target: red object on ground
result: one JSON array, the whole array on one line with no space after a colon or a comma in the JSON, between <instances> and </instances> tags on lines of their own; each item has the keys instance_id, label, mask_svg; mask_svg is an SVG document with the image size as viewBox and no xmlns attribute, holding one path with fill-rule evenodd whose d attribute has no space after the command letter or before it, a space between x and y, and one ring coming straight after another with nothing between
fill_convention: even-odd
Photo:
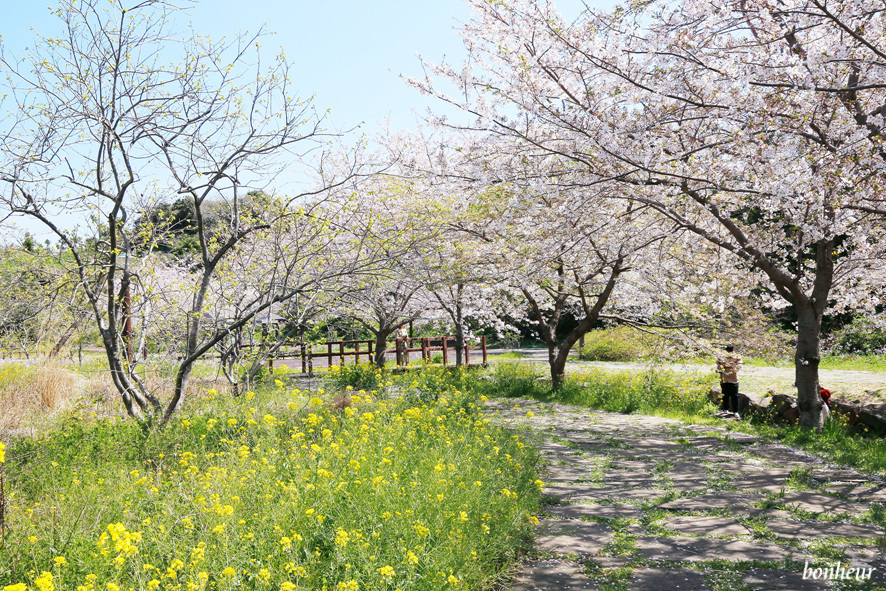
<instances>
[{"instance_id":1,"label":"red object on ground","mask_svg":"<svg viewBox=\"0 0 886 591\"><path fill-rule=\"evenodd\" d=\"M820 387L820 394L822 399L825 403L826 405L830 406L830 402L829 401L831 396L831 392L827 389Z\"/></svg>"}]
</instances>

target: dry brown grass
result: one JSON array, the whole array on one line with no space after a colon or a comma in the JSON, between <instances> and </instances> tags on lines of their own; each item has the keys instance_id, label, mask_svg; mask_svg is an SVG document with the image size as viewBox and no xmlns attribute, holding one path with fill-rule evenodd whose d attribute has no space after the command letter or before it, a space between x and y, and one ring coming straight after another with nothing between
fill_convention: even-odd
<instances>
[{"instance_id":1,"label":"dry brown grass","mask_svg":"<svg viewBox=\"0 0 886 591\"><path fill-rule=\"evenodd\" d=\"M99 364L93 364L81 372L73 371L61 361L37 360L0 364L0 435L32 435L53 427L58 420L73 413L81 413L102 418L126 417L125 409L108 371ZM173 376L153 368L143 372L143 383L147 390L157 396L163 405L167 402L174 383ZM207 392L213 389L225 396L231 393L230 385L223 378L215 377L191 378L188 389L187 402L207 396Z\"/></svg>"},{"instance_id":2,"label":"dry brown grass","mask_svg":"<svg viewBox=\"0 0 886 591\"><path fill-rule=\"evenodd\" d=\"M0 432L12 431L19 428L25 423L43 423L45 419L64 411L72 409L82 397L86 380L80 375L66 368L59 362L46 362L36 361L26 365L18 363L0 365Z\"/></svg>"}]
</instances>

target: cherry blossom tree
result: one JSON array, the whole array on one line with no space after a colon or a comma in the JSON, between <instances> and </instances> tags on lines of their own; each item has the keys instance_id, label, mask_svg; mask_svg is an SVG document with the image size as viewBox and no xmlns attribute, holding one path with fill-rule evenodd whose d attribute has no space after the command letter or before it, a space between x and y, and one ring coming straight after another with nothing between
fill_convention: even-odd
<instances>
[{"instance_id":1,"label":"cherry blossom tree","mask_svg":"<svg viewBox=\"0 0 886 591\"><path fill-rule=\"evenodd\" d=\"M528 318L537 327L538 335L548 348L548 360L553 387L560 388L564 377L566 361L573 346L609 312L621 311L622 316L638 320L651 312L647 309L632 308L624 298L638 277L634 267L644 249L661 240L663 235L653 219L629 205L586 191L540 186L533 188L513 184L488 190L480 197L487 203L495 203L485 233L489 241L487 253L501 287L522 297L527 306ZM574 326L563 334L569 316L575 320Z\"/></svg>"},{"instance_id":2,"label":"cherry blossom tree","mask_svg":"<svg viewBox=\"0 0 886 591\"><path fill-rule=\"evenodd\" d=\"M563 163L557 181L565 186L598 187L614 199L641 204L658 212L664 219L734 255L741 266L762 275L772 303L791 306L798 317L798 341L795 356L801 423L807 427L819 426L821 402L818 392L819 335L825 311L872 304L866 297L884 272L883 223L875 215L882 159L869 125L879 122L878 81L858 82L857 61L843 59L865 45L852 28L838 25L878 18L856 1L828 16L826 2L810 0L773 4L766 2L645 2L607 14L584 13L574 24L564 22L549 3L472 1L477 16L463 30L470 57L464 68L432 67L432 73L458 83L461 94L447 97L436 91L431 77L414 83L477 115L476 127L512 140L526 159L554 155ZM866 91L870 107L860 116L859 92Z\"/></svg>"},{"instance_id":3,"label":"cherry blossom tree","mask_svg":"<svg viewBox=\"0 0 886 591\"><path fill-rule=\"evenodd\" d=\"M375 340L373 361L381 368L385 365L386 340L400 328L411 322L426 317L431 307L420 274L427 245L435 241L439 231L421 224L421 218L411 206L416 201L419 188L411 180L386 174L368 180L352 193L360 215L353 216L348 223L351 234L363 236L360 242L361 248L372 253L371 259L379 261L372 272L352 276L341 282L339 289L342 295L334 308L335 314L352 319L372 333Z\"/></svg>"},{"instance_id":4,"label":"cherry blossom tree","mask_svg":"<svg viewBox=\"0 0 886 591\"><path fill-rule=\"evenodd\" d=\"M648 306L619 306L622 294L633 289L643 278L634 267L644 249L663 240L665 230L639 206L610 199L596 188L570 187L557 182L564 170L555 156L547 155L529 159L506 138L485 137L469 132L449 135L435 146L425 138L410 140L411 146L419 146L406 161L411 171L429 182L428 192L436 195L431 217L444 232L448 258L438 259L439 265L424 264L429 277L438 276L429 284L447 286L445 310L457 320L467 286L472 286L479 297L472 312L488 319L495 315L520 320L527 317L537 328L538 336L548 347L551 376L555 389L562 385L566 361L573 346L611 309L624 311L618 321L631 321L654 314ZM571 318L576 324L563 334ZM433 294L444 305L438 289Z\"/></svg>"},{"instance_id":5,"label":"cherry blossom tree","mask_svg":"<svg viewBox=\"0 0 886 591\"><path fill-rule=\"evenodd\" d=\"M495 284L498 278L493 262L488 259L488 238L482 232L490 220L476 198L485 185L483 179L475 174L474 149L470 144L458 147L465 139L445 134L440 138L428 133L428 129L420 129L417 134L390 134L385 138L400 176L420 187L410 193L411 200L400 203L412 213L410 231L434 237L419 243L424 249L410 272L423 286L428 308L425 312L425 318L442 320L452 325L455 339L456 366L463 365L465 344L470 336L469 322L502 332L509 328L500 318L507 308L507 298L502 298Z\"/></svg>"}]
</instances>

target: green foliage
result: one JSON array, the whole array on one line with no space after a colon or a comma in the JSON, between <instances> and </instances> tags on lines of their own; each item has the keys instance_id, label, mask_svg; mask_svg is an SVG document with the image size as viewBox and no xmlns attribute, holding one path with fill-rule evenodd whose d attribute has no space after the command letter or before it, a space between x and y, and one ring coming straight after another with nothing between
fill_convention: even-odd
<instances>
[{"instance_id":1,"label":"green foliage","mask_svg":"<svg viewBox=\"0 0 886 591\"><path fill-rule=\"evenodd\" d=\"M627 327L619 327L612 329L589 331L585 336L585 344L579 351L579 358L594 361L632 361L643 356L645 352L637 338L637 332Z\"/></svg>"},{"instance_id":2,"label":"green foliage","mask_svg":"<svg viewBox=\"0 0 886 591\"><path fill-rule=\"evenodd\" d=\"M353 394L347 406L331 405L311 393L278 386L234 400L211 394L189 416L179 415L164 431L143 433L131 422L74 420L38 439L23 439L10 443L5 464L10 525L15 535L0 547L0 580L33 588L51 577L55 589L73 589L79 585L97 589L156 588L234 589L429 590L477 588L496 578L527 542L540 493L534 467L539 457L520 437L494 425L479 412L476 397L449 388L464 378L457 372L422 376L415 387L434 388L435 403L420 404Z\"/></svg>"},{"instance_id":3,"label":"green foliage","mask_svg":"<svg viewBox=\"0 0 886 591\"><path fill-rule=\"evenodd\" d=\"M512 398L543 399L549 398L551 394L551 385L546 373L546 367L540 364L499 363L493 366L492 379L485 383L478 383L476 387L490 397L497 396Z\"/></svg>"},{"instance_id":4,"label":"green foliage","mask_svg":"<svg viewBox=\"0 0 886 591\"><path fill-rule=\"evenodd\" d=\"M886 332L864 317L859 317L850 324L833 334L830 340L830 348L833 353L845 355L862 355L881 354L886 352Z\"/></svg>"},{"instance_id":5,"label":"green foliage","mask_svg":"<svg viewBox=\"0 0 886 591\"><path fill-rule=\"evenodd\" d=\"M20 385L26 382L34 373L33 369L21 363L15 362L0 364L0 390L15 385Z\"/></svg>"},{"instance_id":6,"label":"green foliage","mask_svg":"<svg viewBox=\"0 0 886 591\"><path fill-rule=\"evenodd\" d=\"M372 363L332 366L324 376L324 382L327 388L334 390L342 390L349 389L369 391L378 390L384 386L389 379L390 374L389 370L383 369Z\"/></svg>"}]
</instances>

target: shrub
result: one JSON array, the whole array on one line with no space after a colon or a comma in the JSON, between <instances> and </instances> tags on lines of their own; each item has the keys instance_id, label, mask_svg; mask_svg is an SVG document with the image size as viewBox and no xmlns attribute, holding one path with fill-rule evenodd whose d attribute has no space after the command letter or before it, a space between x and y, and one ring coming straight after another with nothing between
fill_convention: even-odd
<instances>
[{"instance_id":1,"label":"shrub","mask_svg":"<svg viewBox=\"0 0 886 591\"><path fill-rule=\"evenodd\" d=\"M594 361L632 361L642 356L644 352L637 340L636 331L626 327L616 327L618 328L592 331L585 335L585 343L579 352L579 358Z\"/></svg>"},{"instance_id":2,"label":"shrub","mask_svg":"<svg viewBox=\"0 0 886 591\"><path fill-rule=\"evenodd\" d=\"M866 318L857 318L852 323L833 334L829 341L833 353L839 354L860 355L881 354L886 352L886 332Z\"/></svg>"},{"instance_id":3,"label":"shrub","mask_svg":"<svg viewBox=\"0 0 886 591\"><path fill-rule=\"evenodd\" d=\"M490 380L475 386L488 395L500 397L539 399L542 400L550 396L551 386L547 366L542 364L512 363L498 363L493 366L493 372Z\"/></svg>"},{"instance_id":4,"label":"shrub","mask_svg":"<svg viewBox=\"0 0 886 591\"><path fill-rule=\"evenodd\" d=\"M335 390L344 390L349 387L352 389L369 391L381 389L390 380L390 372L372 363L363 363L363 364L332 366L323 378L328 388Z\"/></svg>"}]
</instances>

